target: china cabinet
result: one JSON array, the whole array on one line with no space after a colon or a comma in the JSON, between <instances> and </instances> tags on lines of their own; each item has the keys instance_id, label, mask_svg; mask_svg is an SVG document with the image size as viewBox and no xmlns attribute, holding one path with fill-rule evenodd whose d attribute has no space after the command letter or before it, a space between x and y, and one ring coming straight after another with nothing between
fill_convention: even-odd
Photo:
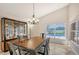
<instances>
[{"instance_id":1,"label":"china cabinet","mask_svg":"<svg viewBox=\"0 0 79 59\"><path fill-rule=\"evenodd\" d=\"M3 17L2 19L1 17L1 50L5 52L6 51L8 50L7 43L7 42L14 41L18 38L17 36L21 36L20 37L23 38L23 36L27 36L27 27L28 29L27 24L26 22L19 21L12 19Z\"/></svg>"}]
</instances>

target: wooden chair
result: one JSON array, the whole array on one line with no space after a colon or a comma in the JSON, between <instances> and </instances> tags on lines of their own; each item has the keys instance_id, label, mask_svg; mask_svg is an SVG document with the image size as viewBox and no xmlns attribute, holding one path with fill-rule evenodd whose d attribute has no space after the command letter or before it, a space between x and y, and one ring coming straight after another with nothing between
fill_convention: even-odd
<instances>
[{"instance_id":1,"label":"wooden chair","mask_svg":"<svg viewBox=\"0 0 79 59\"><path fill-rule=\"evenodd\" d=\"M31 55L31 53L29 49L25 49L21 47L15 45L10 42L8 44L10 55Z\"/></svg>"},{"instance_id":2,"label":"wooden chair","mask_svg":"<svg viewBox=\"0 0 79 59\"><path fill-rule=\"evenodd\" d=\"M18 46L13 45L11 42L8 42L8 44L10 55L18 55L19 53Z\"/></svg>"},{"instance_id":3,"label":"wooden chair","mask_svg":"<svg viewBox=\"0 0 79 59\"><path fill-rule=\"evenodd\" d=\"M43 55L48 55L49 45L49 38L45 39L45 40L43 44L40 48L37 53Z\"/></svg>"},{"instance_id":4,"label":"wooden chair","mask_svg":"<svg viewBox=\"0 0 79 59\"><path fill-rule=\"evenodd\" d=\"M20 56L21 55L33 55L33 52L30 50L25 48L19 47Z\"/></svg>"}]
</instances>

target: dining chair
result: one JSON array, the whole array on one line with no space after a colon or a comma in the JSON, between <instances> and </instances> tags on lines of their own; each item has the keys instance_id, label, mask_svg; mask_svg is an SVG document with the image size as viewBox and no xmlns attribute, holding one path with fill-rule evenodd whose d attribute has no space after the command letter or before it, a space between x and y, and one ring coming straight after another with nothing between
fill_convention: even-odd
<instances>
[{"instance_id":1,"label":"dining chair","mask_svg":"<svg viewBox=\"0 0 79 59\"><path fill-rule=\"evenodd\" d=\"M28 49L21 47L19 47L20 55L32 55L31 51L32 53L32 51Z\"/></svg>"},{"instance_id":2,"label":"dining chair","mask_svg":"<svg viewBox=\"0 0 79 59\"><path fill-rule=\"evenodd\" d=\"M10 55L31 55L32 53L29 49L25 49L21 47L17 46L10 42L8 44Z\"/></svg>"},{"instance_id":3,"label":"dining chair","mask_svg":"<svg viewBox=\"0 0 79 59\"><path fill-rule=\"evenodd\" d=\"M8 44L10 55L19 55L19 53L18 46L13 45L11 42L8 42Z\"/></svg>"},{"instance_id":4,"label":"dining chair","mask_svg":"<svg viewBox=\"0 0 79 59\"><path fill-rule=\"evenodd\" d=\"M49 45L49 38L46 38L43 44L39 49L37 53L43 55L48 55Z\"/></svg>"},{"instance_id":5,"label":"dining chair","mask_svg":"<svg viewBox=\"0 0 79 59\"><path fill-rule=\"evenodd\" d=\"M19 46L18 48L20 56L21 55L27 55L32 54L29 49L24 48ZM18 40L22 40L22 39L18 34L17 38ZM27 39L27 36L24 36L24 39Z\"/></svg>"}]
</instances>

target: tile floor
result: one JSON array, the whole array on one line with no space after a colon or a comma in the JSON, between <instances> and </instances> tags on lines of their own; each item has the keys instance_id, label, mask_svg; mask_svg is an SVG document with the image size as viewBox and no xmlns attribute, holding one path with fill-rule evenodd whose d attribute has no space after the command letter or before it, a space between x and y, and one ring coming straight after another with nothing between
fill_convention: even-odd
<instances>
[{"instance_id":1,"label":"tile floor","mask_svg":"<svg viewBox=\"0 0 79 59\"><path fill-rule=\"evenodd\" d=\"M70 47L66 44L65 45L65 40L61 39L55 39L51 38L50 41L50 45L49 43L50 48L49 51L49 55L75 55L75 54Z\"/></svg>"}]
</instances>

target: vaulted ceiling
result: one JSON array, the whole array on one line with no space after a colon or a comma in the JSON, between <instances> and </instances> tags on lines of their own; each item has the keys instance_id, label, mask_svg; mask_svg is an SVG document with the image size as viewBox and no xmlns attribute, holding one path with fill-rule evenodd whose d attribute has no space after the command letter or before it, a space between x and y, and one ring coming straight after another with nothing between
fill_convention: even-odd
<instances>
[{"instance_id":1,"label":"vaulted ceiling","mask_svg":"<svg viewBox=\"0 0 79 59\"><path fill-rule=\"evenodd\" d=\"M3 17L7 17L16 19L21 20L23 20L24 18L24 20L32 17L33 10L32 6L33 8L33 4L31 3L0 3L0 16ZM35 14L37 18L39 18L48 14L55 11L68 5L69 4L63 3L35 3Z\"/></svg>"}]
</instances>

